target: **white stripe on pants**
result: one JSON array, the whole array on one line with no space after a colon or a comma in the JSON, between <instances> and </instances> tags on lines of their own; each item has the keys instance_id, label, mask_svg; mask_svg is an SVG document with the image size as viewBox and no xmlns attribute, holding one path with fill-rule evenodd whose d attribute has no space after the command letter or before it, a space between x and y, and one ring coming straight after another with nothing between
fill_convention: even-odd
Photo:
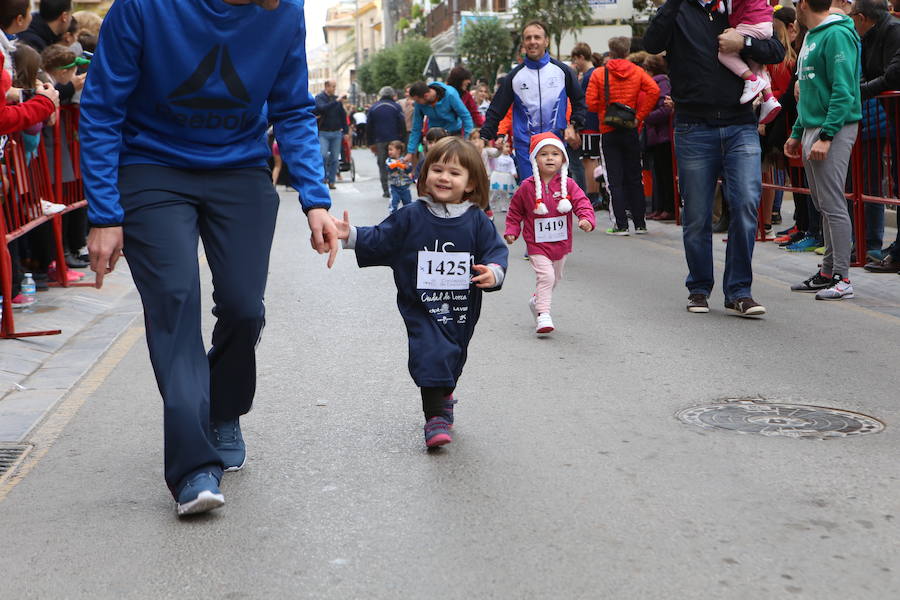
<instances>
[{"instance_id":1,"label":"white stripe on pants","mask_svg":"<svg viewBox=\"0 0 900 600\"><path fill-rule=\"evenodd\" d=\"M552 260L543 255L537 254L531 254L529 258L536 275L535 307L539 314L550 312L553 290L562 278L566 259Z\"/></svg>"}]
</instances>

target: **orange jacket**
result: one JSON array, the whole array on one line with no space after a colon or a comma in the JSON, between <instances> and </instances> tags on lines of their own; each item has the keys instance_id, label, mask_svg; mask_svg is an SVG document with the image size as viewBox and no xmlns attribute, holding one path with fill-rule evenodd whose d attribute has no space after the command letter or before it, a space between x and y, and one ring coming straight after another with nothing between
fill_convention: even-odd
<instances>
[{"instance_id":1,"label":"orange jacket","mask_svg":"<svg viewBox=\"0 0 900 600\"><path fill-rule=\"evenodd\" d=\"M606 69L609 69L610 102L619 102L635 108L637 120L639 125L655 107L659 96L659 87L649 74L639 67L625 59L612 59L605 66L594 69L586 93L587 109L598 114L601 133L611 132L613 128L603 123L607 104L604 81Z\"/></svg>"}]
</instances>

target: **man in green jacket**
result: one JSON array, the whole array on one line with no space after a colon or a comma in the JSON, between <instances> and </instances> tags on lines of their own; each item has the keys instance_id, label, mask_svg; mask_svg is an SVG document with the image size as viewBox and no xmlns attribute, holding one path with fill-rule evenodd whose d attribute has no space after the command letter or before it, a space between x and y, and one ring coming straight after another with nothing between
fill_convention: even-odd
<instances>
[{"instance_id":1,"label":"man in green jacket","mask_svg":"<svg viewBox=\"0 0 900 600\"><path fill-rule=\"evenodd\" d=\"M860 40L849 16L829 13L830 0L801 0L797 7L798 18L809 30L799 55L797 68L800 90L797 118L791 136L784 145L785 156L796 158L802 156L813 202L822 215L826 251L821 270L806 280L791 287L793 291L814 292L817 300L837 300L854 297L849 278L849 267L852 241L851 234L852 226L844 194L844 187L849 161L861 118L860 82Z\"/></svg>"}]
</instances>

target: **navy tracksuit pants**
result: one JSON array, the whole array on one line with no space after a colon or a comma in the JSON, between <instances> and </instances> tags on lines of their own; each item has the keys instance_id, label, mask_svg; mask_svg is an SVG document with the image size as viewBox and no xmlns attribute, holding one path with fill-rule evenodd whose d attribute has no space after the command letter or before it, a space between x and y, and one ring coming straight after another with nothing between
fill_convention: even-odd
<instances>
[{"instance_id":1,"label":"navy tracksuit pants","mask_svg":"<svg viewBox=\"0 0 900 600\"><path fill-rule=\"evenodd\" d=\"M164 405L165 480L174 496L185 478L206 469L221 477L223 464L210 440L209 422L233 419L250 411L255 389L255 349L264 325L264 292L279 200L267 168L203 171L185 170L153 165L131 165L119 169L119 188L124 212L124 253L142 300L150 357ZM206 353L201 331L201 305L198 243L201 239L212 275L215 324L210 351Z\"/></svg>"}]
</instances>

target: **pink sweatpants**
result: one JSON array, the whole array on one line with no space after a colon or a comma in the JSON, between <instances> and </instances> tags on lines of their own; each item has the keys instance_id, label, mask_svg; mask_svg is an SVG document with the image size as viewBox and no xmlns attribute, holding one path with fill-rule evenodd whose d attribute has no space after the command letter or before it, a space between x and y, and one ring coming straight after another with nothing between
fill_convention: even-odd
<instances>
[{"instance_id":1,"label":"pink sweatpants","mask_svg":"<svg viewBox=\"0 0 900 600\"><path fill-rule=\"evenodd\" d=\"M763 69L760 64L754 63L749 64L742 59L738 53L728 54L719 52L718 56L719 62L731 71L740 77L749 69L758 76L762 73ZM773 33L773 26L771 22L752 25L741 23L734 29L744 36L750 37L756 39L767 39L772 37Z\"/></svg>"},{"instance_id":2,"label":"pink sweatpants","mask_svg":"<svg viewBox=\"0 0 900 600\"><path fill-rule=\"evenodd\" d=\"M552 292L558 283L562 279L565 262L565 257L559 260L552 260L543 255L537 254L531 254L529 258L536 275L535 307L538 313L549 313L551 308Z\"/></svg>"}]
</instances>

